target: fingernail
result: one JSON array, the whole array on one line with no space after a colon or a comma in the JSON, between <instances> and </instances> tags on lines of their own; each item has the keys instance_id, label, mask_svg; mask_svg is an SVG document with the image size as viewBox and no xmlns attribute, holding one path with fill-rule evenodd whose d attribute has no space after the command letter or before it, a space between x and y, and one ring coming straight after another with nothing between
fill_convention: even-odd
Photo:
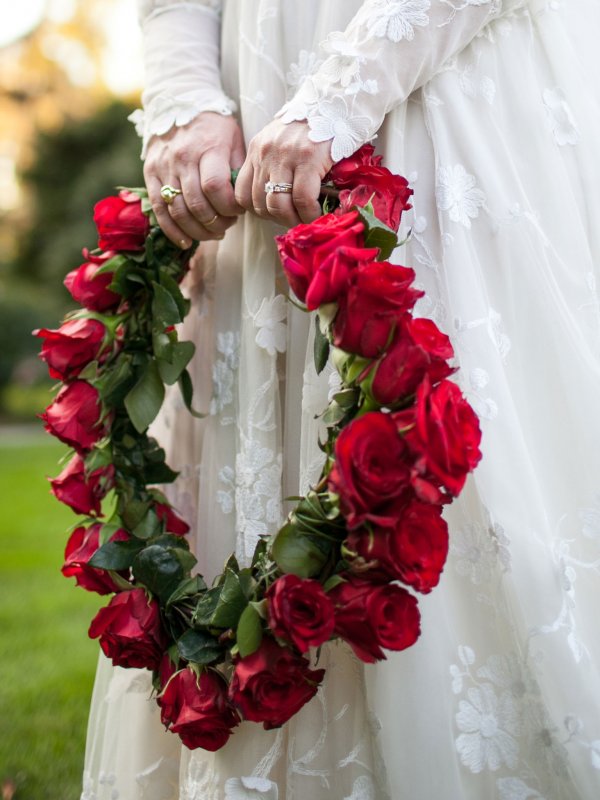
<instances>
[{"instance_id":1,"label":"fingernail","mask_svg":"<svg viewBox=\"0 0 600 800\"><path fill-rule=\"evenodd\" d=\"M187 249L191 246L191 242L187 239L179 239L179 244L182 249Z\"/></svg>"}]
</instances>

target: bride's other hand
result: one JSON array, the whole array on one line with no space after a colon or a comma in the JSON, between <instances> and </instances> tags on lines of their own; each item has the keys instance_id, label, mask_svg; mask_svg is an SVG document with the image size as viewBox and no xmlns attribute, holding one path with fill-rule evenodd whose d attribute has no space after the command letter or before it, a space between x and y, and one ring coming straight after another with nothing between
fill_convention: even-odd
<instances>
[{"instance_id":1,"label":"bride's other hand","mask_svg":"<svg viewBox=\"0 0 600 800\"><path fill-rule=\"evenodd\" d=\"M236 182L235 197L239 205L265 219L271 219L283 225L291 227L302 222L307 223L322 215L318 200L322 180L333 165L330 155L330 141L315 143L308 138L309 128L307 122L295 122L287 124L275 119L263 128L249 143L247 157ZM284 184L292 184L292 193L265 193L265 183L270 182Z\"/></svg>"},{"instance_id":2,"label":"bride's other hand","mask_svg":"<svg viewBox=\"0 0 600 800\"><path fill-rule=\"evenodd\" d=\"M144 176L153 210L161 229L172 242L185 249L191 246L193 240L203 241L223 238L224 233L244 210L236 201L231 180L231 169L238 169L244 162L245 150L242 132L235 118L211 112L203 112L185 126L172 128L166 135L152 137L150 141L144 166ZM166 184L182 191L169 206L161 196L160 190Z\"/></svg>"}]
</instances>

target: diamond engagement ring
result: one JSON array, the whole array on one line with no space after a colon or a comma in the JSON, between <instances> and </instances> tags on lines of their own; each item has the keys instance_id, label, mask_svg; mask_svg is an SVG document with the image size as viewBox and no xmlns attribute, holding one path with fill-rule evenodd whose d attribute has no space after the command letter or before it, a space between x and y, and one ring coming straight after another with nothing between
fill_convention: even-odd
<instances>
[{"instance_id":1,"label":"diamond engagement ring","mask_svg":"<svg viewBox=\"0 0 600 800\"><path fill-rule=\"evenodd\" d=\"M162 198L167 205L171 205L173 202L176 196L182 194L182 191L168 184L164 184L160 189L160 194Z\"/></svg>"},{"instance_id":2,"label":"diamond engagement ring","mask_svg":"<svg viewBox=\"0 0 600 800\"><path fill-rule=\"evenodd\" d=\"M289 183L280 183L269 181L265 183L265 194L282 193L292 193L293 188L293 184Z\"/></svg>"}]
</instances>

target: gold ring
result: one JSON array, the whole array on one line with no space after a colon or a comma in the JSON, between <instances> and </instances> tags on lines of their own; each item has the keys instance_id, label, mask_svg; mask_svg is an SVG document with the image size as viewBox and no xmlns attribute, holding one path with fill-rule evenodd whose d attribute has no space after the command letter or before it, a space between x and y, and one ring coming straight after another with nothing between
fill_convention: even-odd
<instances>
[{"instance_id":1,"label":"gold ring","mask_svg":"<svg viewBox=\"0 0 600 800\"><path fill-rule=\"evenodd\" d=\"M164 184L160 190L160 194L162 198L167 205L171 205L173 202L176 196L182 194L182 191L168 184Z\"/></svg>"},{"instance_id":2,"label":"gold ring","mask_svg":"<svg viewBox=\"0 0 600 800\"><path fill-rule=\"evenodd\" d=\"M206 222L201 223L204 227L208 227L214 224L217 220L219 216L217 213L212 219Z\"/></svg>"},{"instance_id":3,"label":"gold ring","mask_svg":"<svg viewBox=\"0 0 600 800\"><path fill-rule=\"evenodd\" d=\"M266 194L281 193L292 193L293 188L293 184L289 183L281 183L269 181L265 183L264 189Z\"/></svg>"}]
</instances>

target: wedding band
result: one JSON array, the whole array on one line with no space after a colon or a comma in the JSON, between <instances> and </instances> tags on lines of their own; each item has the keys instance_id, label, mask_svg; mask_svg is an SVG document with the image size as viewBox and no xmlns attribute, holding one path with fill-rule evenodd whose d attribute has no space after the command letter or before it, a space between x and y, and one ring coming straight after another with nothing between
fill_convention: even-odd
<instances>
[{"instance_id":1,"label":"wedding band","mask_svg":"<svg viewBox=\"0 0 600 800\"><path fill-rule=\"evenodd\" d=\"M171 205L173 202L176 196L182 194L182 191L168 184L164 184L160 190L160 194L162 198L167 205Z\"/></svg>"},{"instance_id":2,"label":"wedding band","mask_svg":"<svg viewBox=\"0 0 600 800\"><path fill-rule=\"evenodd\" d=\"M280 183L269 181L265 183L265 194L282 193L292 193L293 188L293 184L289 183Z\"/></svg>"},{"instance_id":3,"label":"wedding band","mask_svg":"<svg viewBox=\"0 0 600 800\"><path fill-rule=\"evenodd\" d=\"M202 225L207 228L212 225L216 222L219 216L217 213L212 219L206 222L201 222Z\"/></svg>"}]
</instances>

